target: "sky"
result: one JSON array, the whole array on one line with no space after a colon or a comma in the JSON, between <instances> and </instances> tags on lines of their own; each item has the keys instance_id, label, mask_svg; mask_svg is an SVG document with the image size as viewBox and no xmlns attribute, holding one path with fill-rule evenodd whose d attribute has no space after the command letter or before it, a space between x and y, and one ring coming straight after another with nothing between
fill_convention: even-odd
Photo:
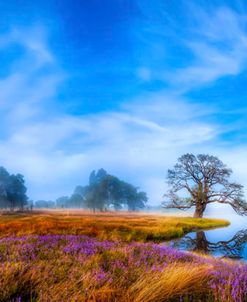
<instances>
[{"instance_id":1,"label":"sky","mask_svg":"<svg viewBox=\"0 0 247 302\"><path fill-rule=\"evenodd\" d=\"M0 164L12 173L22 173L25 177L30 199L54 199L63 195L70 195L76 185L85 185L92 170L102 168L147 192L150 204L160 204L167 189L165 181L168 168L172 168L178 157L185 153L204 153L217 156L233 170L233 179L247 187L247 100L247 1L159 0L79 0L34 0L0 0Z\"/></svg>"}]
</instances>

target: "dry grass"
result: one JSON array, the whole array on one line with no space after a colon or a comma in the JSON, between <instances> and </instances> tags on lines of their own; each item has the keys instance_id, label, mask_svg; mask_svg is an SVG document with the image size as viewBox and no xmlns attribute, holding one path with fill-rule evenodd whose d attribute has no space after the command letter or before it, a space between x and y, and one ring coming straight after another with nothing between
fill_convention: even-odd
<instances>
[{"instance_id":1,"label":"dry grass","mask_svg":"<svg viewBox=\"0 0 247 302\"><path fill-rule=\"evenodd\" d=\"M217 227L226 226L230 223L224 220L214 219L198 219L187 217L178 217L128 213L92 213L80 211L76 212L62 211L45 211L41 212L34 212L30 214L16 214L10 215L4 214L0 215L0 237L15 235L20 236L30 234L69 234L93 236L102 239L132 241L151 241L158 242L180 237L186 233L195 230L212 228Z\"/></svg>"},{"instance_id":2,"label":"dry grass","mask_svg":"<svg viewBox=\"0 0 247 302\"><path fill-rule=\"evenodd\" d=\"M0 302L55 302L59 301L68 302L176 302L180 301L187 302L195 301L200 302L230 302L234 301L243 302L246 296L244 287L247 282L247 267L230 262L222 261L209 257L176 251L163 246L151 243L138 243L134 241L161 241L180 236L192 230L209 228L228 225L228 221L213 219L196 219L188 217L177 217L127 213L100 213L56 211L45 211L26 214L4 214L0 215L0 277ZM87 235L90 237L80 236L66 236L70 235Z\"/></svg>"},{"instance_id":3,"label":"dry grass","mask_svg":"<svg viewBox=\"0 0 247 302\"><path fill-rule=\"evenodd\" d=\"M179 301L181 297L187 297L192 294L199 301L210 301L202 298L207 296L212 297L211 289L206 285L210 279L210 268L204 265L200 265L193 267L189 264L174 263L161 272L148 272L142 271L138 280L134 282L130 288L125 288L122 286L118 288L106 283L99 287L97 283L92 279L91 274L78 270L78 279L76 279L76 273L72 273L70 281L66 275L67 264L61 263L53 261L55 263L37 263L32 267L23 265L23 263L10 266L3 272L0 281L1 286L0 293L1 301L8 302L11 296L15 297L19 294L22 298L22 301L53 302L61 301L68 302L112 302L116 301L123 302L154 302ZM51 271L59 270L59 274L64 278L58 277L56 282L54 282L55 278L51 279ZM84 291L88 285L88 294ZM72 262L68 265L72 266Z\"/></svg>"},{"instance_id":4,"label":"dry grass","mask_svg":"<svg viewBox=\"0 0 247 302\"><path fill-rule=\"evenodd\" d=\"M0 278L0 302L55 302L59 301L68 302L179 302L246 302L246 268L242 265L232 262L217 260L211 257L199 256L189 253L184 253L166 248L162 248L155 244L148 243L117 243L113 246L104 247L104 243L94 239L89 244L85 241L81 246L81 250L77 251L77 236L68 237L67 236L50 236L30 237L3 239L0 244L2 258L0 264L1 273ZM87 245L92 251L97 245L99 249L92 254L87 254L85 249ZM75 246L69 251L64 251L66 246ZM81 242L86 239L83 237Z\"/></svg>"},{"instance_id":5,"label":"dry grass","mask_svg":"<svg viewBox=\"0 0 247 302\"><path fill-rule=\"evenodd\" d=\"M205 265L191 266L193 265L187 263L183 264L179 263L173 263L166 268L161 272L158 275L157 272L148 274L142 277L131 287L130 292L131 301L136 302L158 302L167 301L194 293L192 294L197 297L197 299L204 294L208 294L209 290L207 286L207 283L210 278L210 274L212 270L212 267Z\"/></svg>"}]
</instances>

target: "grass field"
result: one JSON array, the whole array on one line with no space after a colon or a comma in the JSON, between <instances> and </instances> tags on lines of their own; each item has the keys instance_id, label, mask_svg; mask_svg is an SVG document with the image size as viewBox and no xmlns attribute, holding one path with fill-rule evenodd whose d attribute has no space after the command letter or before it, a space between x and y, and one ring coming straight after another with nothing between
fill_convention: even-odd
<instances>
[{"instance_id":1,"label":"grass field","mask_svg":"<svg viewBox=\"0 0 247 302\"><path fill-rule=\"evenodd\" d=\"M100 239L107 240L140 241L144 242L148 241L159 242L183 236L184 234L193 230L205 229L230 225L228 221L217 219L204 219L198 218L165 216L124 213L103 213L93 214L89 212L77 211L44 211L42 212L34 212L30 214L11 214L13 215L3 214L0 217L0 236L36 234L42 235L49 234L60 234L83 235L96 237Z\"/></svg>"},{"instance_id":2,"label":"grass field","mask_svg":"<svg viewBox=\"0 0 247 302\"><path fill-rule=\"evenodd\" d=\"M247 301L247 266L240 263L179 251L149 241L159 241L179 236L188 231L201 228L207 228L226 225L226 221L218 220L194 219L187 217L166 217L150 215L120 214L97 214L83 213L42 212L29 215L0 215L0 302L68 302L116 302L160 302L164 301L175 302L214 302L242 302Z\"/></svg>"}]
</instances>

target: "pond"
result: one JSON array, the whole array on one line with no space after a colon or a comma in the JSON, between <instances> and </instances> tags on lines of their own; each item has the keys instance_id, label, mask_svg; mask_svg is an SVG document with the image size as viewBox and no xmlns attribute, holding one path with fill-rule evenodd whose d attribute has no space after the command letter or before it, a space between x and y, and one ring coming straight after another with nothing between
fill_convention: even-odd
<instances>
[{"instance_id":1,"label":"pond","mask_svg":"<svg viewBox=\"0 0 247 302\"><path fill-rule=\"evenodd\" d=\"M167 242L164 244L174 248L182 250L197 251L204 253L210 254L217 257L228 257L234 259L239 259L247 261L247 218L235 215L231 215L223 218L230 220L231 224L227 227L209 230L193 232L187 234L181 238Z\"/></svg>"}]
</instances>

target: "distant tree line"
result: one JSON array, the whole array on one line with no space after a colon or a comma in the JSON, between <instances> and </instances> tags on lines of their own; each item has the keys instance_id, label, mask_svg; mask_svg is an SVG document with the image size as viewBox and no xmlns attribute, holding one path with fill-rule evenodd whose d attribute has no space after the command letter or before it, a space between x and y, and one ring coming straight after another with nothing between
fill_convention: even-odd
<instances>
[{"instance_id":1,"label":"distant tree line","mask_svg":"<svg viewBox=\"0 0 247 302\"><path fill-rule=\"evenodd\" d=\"M13 210L17 208L21 210L23 210L25 206L29 205L28 204L28 198L26 194L27 190L25 183L24 176L20 174L9 174L9 173L4 167L0 167L0 208L3 209L8 209Z\"/></svg>"},{"instance_id":2,"label":"distant tree line","mask_svg":"<svg viewBox=\"0 0 247 302\"><path fill-rule=\"evenodd\" d=\"M101 211L105 211L111 209L117 210L124 209L128 209L129 211L133 211L144 208L148 200L146 193L141 191L136 187L128 183L121 180L115 176L109 174L103 169L96 171L92 171L89 177L89 184L85 186L77 186L70 197L64 196L57 198L56 201L48 201L40 200L35 202L35 207L42 208L53 208L57 207L62 208L84 208Z\"/></svg>"}]
</instances>

